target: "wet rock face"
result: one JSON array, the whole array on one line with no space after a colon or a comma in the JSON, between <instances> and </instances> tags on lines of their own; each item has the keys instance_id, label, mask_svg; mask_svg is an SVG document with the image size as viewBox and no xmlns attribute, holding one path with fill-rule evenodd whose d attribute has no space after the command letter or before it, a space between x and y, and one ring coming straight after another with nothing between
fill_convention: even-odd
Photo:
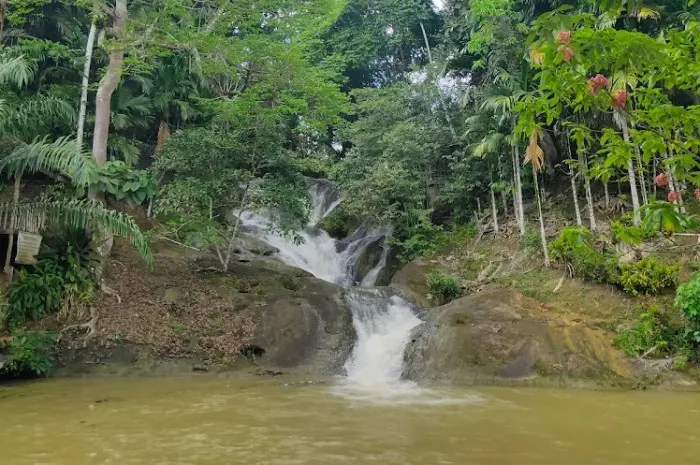
<instances>
[{"instance_id":1,"label":"wet rock face","mask_svg":"<svg viewBox=\"0 0 700 465\"><path fill-rule=\"evenodd\" d=\"M361 253L357 260L354 272L354 282L362 282L367 275L380 261L383 251L384 238L382 237L377 239L368 245L366 247Z\"/></svg>"},{"instance_id":2,"label":"wet rock face","mask_svg":"<svg viewBox=\"0 0 700 465\"><path fill-rule=\"evenodd\" d=\"M251 346L256 348L261 356L257 362L265 368L282 371L291 370L298 373L308 373L330 375L342 373L343 365L350 354L355 337L351 313L343 299L341 286L311 278L305 278L300 281L298 290L288 294L280 294L269 299L267 305L260 309L256 318L256 330Z\"/></svg>"},{"instance_id":3,"label":"wet rock face","mask_svg":"<svg viewBox=\"0 0 700 465\"><path fill-rule=\"evenodd\" d=\"M605 384L615 383L634 376L630 363L611 345L609 335L603 331L583 324L552 320L547 315L537 311L538 303L511 290L492 290L459 299L447 305L425 312L425 323L414 332L413 339L407 350L405 374L408 378L419 381L425 380L456 384L484 383L491 384L508 384L511 379L544 380L585 380Z\"/></svg>"}]
</instances>

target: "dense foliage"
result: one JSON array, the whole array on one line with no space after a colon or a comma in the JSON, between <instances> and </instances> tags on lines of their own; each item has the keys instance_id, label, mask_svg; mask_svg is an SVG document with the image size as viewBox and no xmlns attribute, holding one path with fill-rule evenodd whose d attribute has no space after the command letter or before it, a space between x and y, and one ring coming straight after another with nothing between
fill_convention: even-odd
<instances>
[{"instance_id":1,"label":"dense foliage","mask_svg":"<svg viewBox=\"0 0 700 465\"><path fill-rule=\"evenodd\" d=\"M392 224L399 258L409 260L433 253L467 235L517 233L522 244L542 255L544 265L559 264L586 280L614 285L631 294L659 293L676 285L678 268L651 257L621 261L616 246L636 247L648 240L698 233L695 204L700 197L700 67L700 1L645 2L614 0L533 1L529 0L350 0L221 2L212 0L16 0L0 5L0 172L15 189L0 207L12 230L53 228L89 230L93 252L71 251L68 259L52 256L19 272L7 291L9 324L16 326L88 299L94 287L103 285L101 271L115 235L126 237L150 265L153 261L148 242L133 218L106 207L125 200L156 220L148 238L162 238L215 253L227 272L244 212L266 210L280 232L293 235L310 216L306 176L328 176L340 186L345 203L322 223L335 237L343 237L362 220ZM431 274L431 292L444 302L461 294L458 279ZM680 287L676 302L690 322L696 322L693 281ZM43 198L25 198L23 182L29 179L51 184ZM552 220L551 199L567 197L570 208L563 219Z\"/></svg>"}]
</instances>

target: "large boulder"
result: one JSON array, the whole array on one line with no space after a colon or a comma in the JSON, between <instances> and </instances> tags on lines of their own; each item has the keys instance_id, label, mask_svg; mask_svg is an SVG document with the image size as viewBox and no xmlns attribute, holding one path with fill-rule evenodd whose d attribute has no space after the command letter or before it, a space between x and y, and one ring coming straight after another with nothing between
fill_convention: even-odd
<instances>
[{"instance_id":1,"label":"large boulder","mask_svg":"<svg viewBox=\"0 0 700 465\"><path fill-rule=\"evenodd\" d=\"M410 300L421 307L429 308L435 305L428 297L429 293L427 285L427 275L431 266L421 260L415 260L406 264L395 273L391 279L390 286L400 291Z\"/></svg>"},{"instance_id":2,"label":"large boulder","mask_svg":"<svg viewBox=\"0 0 700 465\"><path fill-rule=\"evenodd\" d=\"M269 298L267 304L255 315L256 331L248 348L260 358L256 361L264 368L275 371L329 375L340 374L344 363L349 356L355 339L355 333L352 322L352 315L343 298L343 287L313 278L303 278L298 281L298 288L290 294L281 293Z\"/></svg>"},{"instance_id":3,"label":"large boulder","mask_svg":"<svg viewBox=\"0 0 700 465\"><path fill-rule=\"evenodd\" d=\"M597 384L620 384L635 377L635 369L622 353L613 348L611 335L605 331L574 319L568 322L565 317L552 317L546 314L538 302L509 289L494 289L459 299L446 305L426 312L424 325L417 329L406 353L406 376L414 380L461 384L508 384L514 380L518 383L583 382L587 380Z\"/></svg>"}]
</instances>

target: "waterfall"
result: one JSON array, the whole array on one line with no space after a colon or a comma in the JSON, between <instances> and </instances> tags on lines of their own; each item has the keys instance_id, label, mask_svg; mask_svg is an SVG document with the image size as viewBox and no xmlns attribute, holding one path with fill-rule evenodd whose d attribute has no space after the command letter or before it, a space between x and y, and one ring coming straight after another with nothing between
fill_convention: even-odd
<instances>
[{"instance_id":1,"label":"waterfall","mask_svg":"<svg viewBox=\"0 0 700 465\"><path fill-rule=\"evenodd\" d=\"M404 351L410 339L412 330L422 322L417 315L417 308L396 296L387 289L372 288L387 264L390 248L387 241L392 231L390 227L377 227L365 222L348 237L339 241L317 226L321 220L332 212L342 201L334 184L324 180L311 180L310 193L312 204L309 223L298 232L299 241L274 232L269 218L262 213L244 212L240 214L242 231L260 239L278 250L277 258L289 265L306 270L318 278L346 286L345 300L352 313L357 341L345 366L347 376L338 388L345 393L366 393L374 400L379 392L393 396L398 391L404 392L406 387L412 387L412 383L400 383L403 367ZM356 275L360 265L365 269L371 266L365 275L359 279L361 287L353 287L358 281ZM381 250L381 254L368 254L377 247ZM416 392L410 388L411 395Z\"/></svg>"},{"instance_id":2,"label":"waterfall","mask_svg":"<svg viewBox=\"0 0 700 465\"><path fill-rule=\"evenodd\" d=\"M403 369L403 358L405 348L410 339L412 330L421 323L412 306L402 299L378 289L351 288L346 292L345 298L353 314L353 322L357 335L357 341L350 357L345 365L348 382L359 386L374 387L381 385L390 385L400 381Z\"/></svg>"},{"instance_id":3,"label":"waterfall","mask_svg":"<svg viewBox=\"0 0 700 465\"><path fill-rule=\"evenodd\" d=\"M309 191L312 202L309 224L297 232L299 240L275 232L271 227L270 219L263 213L255 212L246 212L240 213L242 231L265 242L278 250L277 257L286 264L302 269L321 279L343 285L354 285L357 268L360 260L369 247L379 242L385 252L372 266L369 272L361 280L363 286L374 286L378 276L386 265L388 246L385 242L392 232L390 227L374 227L364 224L346 239L339 241L333 238L325 231L316 226L342 202L334 185L326 180L313 180Z\"/></svg>"}]
</instances>

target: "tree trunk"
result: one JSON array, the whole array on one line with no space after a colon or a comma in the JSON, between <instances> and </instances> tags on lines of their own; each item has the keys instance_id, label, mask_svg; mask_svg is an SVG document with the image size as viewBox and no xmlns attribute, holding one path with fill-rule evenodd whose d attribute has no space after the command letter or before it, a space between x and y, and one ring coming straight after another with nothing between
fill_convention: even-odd
<instances>
[{"instance_id":1,"label":"tree trunk","mask_svg":"<svg viewBox=\"0 0 700 465\"><path fill-rule=\"evenodd\" d=\"M500 194L501 194L501 198L504 215L507 219L508 211L508 203L507 194L505 190L502 190Z\"/></svg>"},{"instance_id":2,"label":"tree trunk","mask_svg":"<svg viewBox=\"0 0 700 465\"><path fill-rule=\"evenodd\" d=\"M482 209L480 200L477 196L476 200L477 202L477 213L479 218L483 217L482 216Z\"/></svg>"},{"instance_id":3,"label":"tree trunk","mask_svg":"<svg viewBox=\"0 0 700 465\"><path fill-rule=\"evenodd\" d=\"M8 278L8 283L12 281L14 268L11 263L12 261L12 251L14 244L14 238L17 222L17 207L20 195L21 179L21 174L17 174L15 177L12 208L11 212L10 227L4 270Z\"/></svg>"},{"instance_id":4,"label":"tree trunk","mask_svg":"<svg viewBox=\"0 0 700 465\"><path fill-rule=\"evenodd\" d=\"M597 225L596 221L592 195L590 179L587 176L585 179L585 191L589 218L590 228L591 231L597 231Z\"/></svg>"},{"instance_id":5,"label":"tree trunk","mask_svg":"<svg viewBox=\"0 0 700 465\"><path fill-rule=\"evenodd\" d=\"M498 214L495 194L493 186L491 186L490 189L491 202L493 219L494 232L497 234L501 231L499 231L498 218Z\"/></svg>"},{"instance_id":6,"label":"tree trunk","mask_svg":"<svg viewBox=\"0 0 700 465\"><path fill-rule=\"evenodd\" d=\"M572 191L573 201L575 210L576 222L577 226L582 227L582 218L579 206L577 195L577 185L575 180L575 176L573 166L570 170L570 179Z\"/></svg>"},{"instance_id":7,"label":"tree trunk","mask_svg":"<svg viewBox=\"0 0 700 465\"><path fill-rule=\"evenodd\" d=\"M222 270L225 274L227 272L234 248L235 240L240 229L241 218L243 211L246 207L250 185L248 183L242 195L235 222L228 239L229 241L225 256L221 255L217 247L217 252L222 265Z\"/></svg>"},{"instance_id":8,"label":"tree trunk","mask_svg":"<svg viewBox=\"0 0 700 465\"><path fill-rule=\"evenodd\" d=\"M515 194L516 216L521 235L525 235L525 225L523 201L522 188L520 165L517 152L517 145L512 145L512 155L514 168L515 188Z\"/></svg>"},{"instance_id":9,"label":"tree trunk","mask_svg":"<svg viewBox=\"0 0 700 465\"><path fill-rule=\"evenodd\" d=\"M86 116L88 95L88 91L90 71L95 39L97 31L97 17L95 16L91 24L88 37L85 54L85 60L82 81L82 86L80 102L77 136L77 144L80 149L82 149Z\"/></svg>"},{"instance_id":10,"label":"tree trunk","mask_svg":"<svg viewBox=\"0 0 700 465\"><path fill-rule=\"evenodd\" d=\"M609 210L610 206L610 200L608 184L609 183L605 182L603 184L604 190L604 194L606 210Z\"/></svg>"},{"instance_id":11,"label":"tree trunk","mask_svg":"<svg viewBox=\"0 0 700 465\"><path fill-rule=\"evenodd\" d=\"M673 170L668 166L668 179L669 187L671 191L678 192L681 187L677 182L673 174ZM682 214L685 214L685 210L683 201L682 196L678 201L674 201L673 204L677 205L677 211Z\"/></svg>"},{"instance_id":12,"label":"tree trunk","mask_svg":"<svg viewBox=\"0 0 700 465\"><path fill-rule=\"evenodd\" d=\"M93 141L93 156L98 166L107 162L107 150L111 113L111 98L121 79L121 70L125 52L124 48L120 47L109 52L109 61L106 72L99 84L96 97L95 122ZM114 240L113 235L99 229L95 233L93 239L97 243L96 250L101 262L95 267L96 281L102 285L102 277L107 258L111 253ZM127 9L127 0L116 0L112 22L112 26L106 31L111 37L115 38L118 46L123 37L128 14ZM104 193L91 189L88 197L94 201L104 202Z\"/></svg>"},{"instance_id":13,"label":"tree trunk","mask_svg":"<svg viewBox=\"0 0 700 465\"><path fill-rule=\"evenodd\" d=\"M106 73L99 83L96 99L94 136L93 141L93 155L97 164L104 164L107 160L107 148L109 133L111 110L111 98L121 79L121 70L125 52L123 48L119 47L109 53L109 61ZM128 13L127 12L127 0L116 0L112 26L109 30L109 34L119 42L123 37Z\"/></svg>"},{"instance_id":14,"label":"tree trunk","mask_svg":"<svg viewBox=\"0 0 700 465\"><path fill-rule=\"evenodd\" d=\"M581 155L584 168L584 185L588 211L590 228L591 231L597 231L597 226L594 208L591 188L591 184L589 174L587 157L583 154Z\"/></svg>"},{"instance_id":15,"label":"tree trunk","mask_svg":"<svg viewBox=\"0 0 700 465\"><path fill-rule=\"evenodd\" d=\"M536 198L538 210L540 229L541 240L544 258L544 263L546 267L550 267L551 265L547 244L546 235L541 204L541 200L540 195L538 177L537 172L533 169L533 176L535 187Z\"/></svg>"},{"instance_id":16,"label":"tree trunk","mask_svg":"<svg viewBox=\"0 0 700 465\"><path fill-rule=\"evenodd\" d=\"M163 147L170 137L171 134L168 122L164 120L160 122L157 138L157 143L154 152L154 156L157 156L161 152Z\"/></svg>"},{"instance_id":17,"label":"tree trunk","mask_svg":"<svg viewBox=\"0 0 700 465\"><path fill-rule=\"evenodd\" d=\"M651 184L653 188L653 196L654 200L657 200L657 186L655 180L657 176L657 159L655 155L653 158L653 167Z\"/></svg>"},{"instance_id":18,"label":"tree trunk","mask_svg":"<svg viewBox=\"0 0 700 465\"><path fill-rule=\"evenodd\" d=\"M634 158L633 156L628 159L627 167L633 210L634 226L639 227L641 223L640 205L637 187L635 167L634 166ZM621 123L624 140L629 143L630 139L629 129L626 115L618 111L617 114Z\"/></svg>"},{"instance_id":19,"label":"tree trunk","mask_svg":"<svg viewBox=\"0 0 700 465\"><path fill-rule=\"evenodd\" d=\"M642 199L643 205L647 205L649 203L648 194L644 173L643 164L642 166L641 156L638 148L636 148L637 162L637 166L640 184L640 190L642 195Z\"/></svg>"}]
</instances>

